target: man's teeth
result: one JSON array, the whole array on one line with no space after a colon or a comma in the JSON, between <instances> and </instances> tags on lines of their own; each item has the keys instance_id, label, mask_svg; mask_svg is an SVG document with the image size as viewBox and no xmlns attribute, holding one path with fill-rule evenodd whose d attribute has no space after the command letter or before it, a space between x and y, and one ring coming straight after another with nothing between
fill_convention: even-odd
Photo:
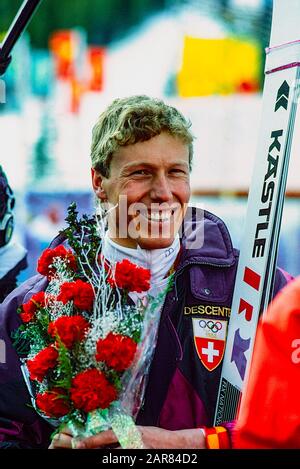
<instances>
[{"instance_id":1,"label":"man's teeth","mask_svg":"<svg viewBox=\"0 0 300 469\"><path fill-rule=\"evenodd\" d=\"M162 213L154 213L148 214L148 219L151 221L159 221L163 222L165 221L169 221L172 215L172 212L167 212L169 213L160 214Z\"/></svg>"}]
</instances>

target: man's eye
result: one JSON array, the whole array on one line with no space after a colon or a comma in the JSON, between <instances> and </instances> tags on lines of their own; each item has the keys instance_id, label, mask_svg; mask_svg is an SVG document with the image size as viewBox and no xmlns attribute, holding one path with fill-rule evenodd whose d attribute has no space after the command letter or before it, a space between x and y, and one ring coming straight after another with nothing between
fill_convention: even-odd
<instances>
[{"instance_id":1,"label":"man's eye","mask_svg":"<svg viewBox=\"0 0 300 469\"><path fill-rule=\"evenodd\" d=\"M133 172L132 171L131 175L147 175L150 173L146 170L137 170Z\"/></svg>"},{"instance_id":2,"label":"man's eye","mask_svg":"<svg viewBox=\"0 0 300 469\"><path fill-rule=\"evenodd\" d=\"M186 174L186 171L179 169L172 169L170 172L174 174Z\"/></svg>"}]
</instances>

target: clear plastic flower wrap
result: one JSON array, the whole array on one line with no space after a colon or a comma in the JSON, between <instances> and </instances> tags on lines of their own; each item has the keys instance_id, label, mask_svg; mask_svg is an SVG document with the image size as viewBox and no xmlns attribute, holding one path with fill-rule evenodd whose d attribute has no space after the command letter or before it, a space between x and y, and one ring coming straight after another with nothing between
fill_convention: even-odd
<instances>
[{"instance_id":1,"label":"clear plastic flower wrap","mask_svg":"<svg viewBox=\"0 0 300 469\"><path fill-rule=\"evenodd\" d=\"M122 448L142 448L142 440L134 422L142 404L150 366L155 348L161 308L166 294L172 280L171 276L167 288L154 298L147 293L150 286L150 271L125 260L110 264L102 255L102 243L106 228L106 219L102 216L90 219L85 217L78 221L76 206L71 205L67 219L68 227L65 231L69 247L62 245L44 251L38 262L38 271L48 277L49 282L45 292L36 293L18 309L23 322L16 334L17 342L28 343L28 353L21 366L35 409L60 431L65 425L71 429L74 437L85 437L112 428ZM131 299L135 293L135 302Z\"/></svg>"}]
</instances>

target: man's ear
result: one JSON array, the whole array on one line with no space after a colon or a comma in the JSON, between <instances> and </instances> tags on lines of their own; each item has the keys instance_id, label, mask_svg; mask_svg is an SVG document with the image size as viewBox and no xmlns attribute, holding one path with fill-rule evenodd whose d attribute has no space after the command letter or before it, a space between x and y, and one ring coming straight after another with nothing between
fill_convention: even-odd
<instances>
[{"instance_id":1,"label":"man's ear","mask_svg":"<svg viewBox=\"0 0 300 469\"><path fill-rule=\"evenodd\" d=\"M92 185L95 193L98 198L103 202L103 201L107 201L107 196L105 191L103 187L103 181L104 177L102 176L100 172L97 171L93 168L91 168Z\"/></svg>"}]
</instances>

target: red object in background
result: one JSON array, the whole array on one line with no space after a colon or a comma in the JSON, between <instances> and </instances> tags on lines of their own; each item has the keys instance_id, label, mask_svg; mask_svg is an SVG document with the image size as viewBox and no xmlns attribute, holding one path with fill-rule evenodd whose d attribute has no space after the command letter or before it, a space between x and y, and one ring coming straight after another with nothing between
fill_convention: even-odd
<instances>
[{"instance_id":1,"label":"red object in background","mask_svg":"<svg viewBox=\"0 0 300 469\"><path fill-rule=\"evenodd\" d=\"M63 30L55 32L50 36L49 45L50 49L54 56L55 60L55 64L56 74L57 78L63 79L65 80L74 77L75 73L75 65L74 67L76 41L75 36L73 31L67 30Z\"/></svg>"},{"instance_id":2,"label":"red object in background","mask_svg":"<svg viewBox=\"0 0 300 469\"><path fill-rule=\"evenodd\" d=\"M256 448L267 449L300 448L300 402L299 398L300 376L300 277L292 282L279 293L259 324L249 376L242 400L233 443L235 448L251 449Z\"/></svg>"},{"instance_id":3,"label":"red object in background","mask_svg":"<svg viewBox=\"0 0 300 469\"><path fill-rule=\"evenodd\" d=\"M62 30L54 32L50 37L49 47L54 57L55 63L56 77L61 80L68 81L70 86L70 109L72 113L78 113L80 106L82 95L87 91L94 91L98 92L103 90L104 77L103 76L105 53L105 48L100 46L89 46L86 53L82 48L83 55L86 59L80 65L81 69L84 70L84 78L81 76L79 77L76 71L76 64L79 58L80 38L75 30Z\"/></svg>"},{"instance_id":4,"label":"red object in background","mask_svg":"<svg viewBox=\"0 0 300 469\"><path fill-rule=\"evenodd\" d=\"M71 112L77 114L80 108L81 98L85 90L85 88L81 82L77 79L73 78L70 83L71 89L71 105L70 103Z\"/></svg>"},{"instance_id":5,"label":"red object in background","mask_svg":"<svg viewBox=\"0 0 300 469\"><path fill-rule=\"evenodd\" d=\"M91 91L103 91L104 78L103 73L104 69L105 51L105 47L95 46L89 47L87 52L88 58L88 62L90 70L90 76L88 80L88 89Z\"/></svg>"},{"instance_id":6,"label":"red object in background","mask_svg":"<svg viewBox=\"0 0 300 469\"><path fill-rule=\"evenodd\" d=\"M240 82L236 89L236 92L239 93L251 93L258 92L260 88L259 83L255 81L242 81L244 82Z\"/></svg>"}]
</instances>

